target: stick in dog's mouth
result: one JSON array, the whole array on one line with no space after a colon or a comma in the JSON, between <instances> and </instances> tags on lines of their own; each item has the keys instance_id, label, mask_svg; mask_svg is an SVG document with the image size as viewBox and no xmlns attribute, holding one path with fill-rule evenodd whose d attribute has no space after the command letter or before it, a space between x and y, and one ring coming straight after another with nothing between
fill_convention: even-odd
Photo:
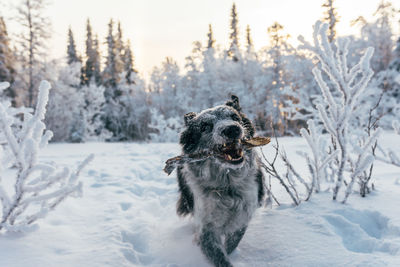
<instances>
[{"instance_id":1,"label":"stick in dog's mouth","mask_svg":"<svg viewBox=\"0 0 400 267\"><path fill-rule=\"evenodd\" d=\"M180 164L191 162L201 161L213 156L222 157L226 161L232 164L240 164L244 159L243 155L244 155L243 149L250 149L255 147L267 145L270 141L270 137L255 137L250 139L238 140L235 142L230 143L226 143L220 146L215 150L196 153L186 155L182 155L171 158L167 160L164 168L164 172L166 172L169 176L179 163Z\"/></svg>"},{"instance_id":2,"label":"stick in dog's mouth","mask_svg":"<svg viewBox=\"0 0 400 267\"><path fill-rule=\"evenodd\" d=\"M244 153L243 151L242 144L241 140L236 140L235 142L227 143L222 144L224 145L219 146L217 155L224 159L227 162L233 164L239 164L244 161L243 160Z\"/></svg>"}]
</instances>

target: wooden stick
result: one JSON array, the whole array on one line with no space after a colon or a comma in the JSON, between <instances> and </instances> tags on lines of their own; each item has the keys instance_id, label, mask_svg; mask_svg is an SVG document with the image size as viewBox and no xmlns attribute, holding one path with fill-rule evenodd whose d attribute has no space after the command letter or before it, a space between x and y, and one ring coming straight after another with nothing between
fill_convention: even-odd
<instances>
[{"instance_id":1,"label":"wooden stick","mask_svg":"<svg viewBox=\"0 0 400 267\"><path fill-rule=\"evenodd\" d=\"M165 166L163 170L169 175L170 175L177 166L188 162L193 162L205 160L211 157L220 154L213 151L205 151L203 152L196 153L185 155L181 155L171 158L166 161ZM246 140L241 141L245 149L249 149L260 146L266 145L271 142L269 137L254 137L254 138Z\"/></svg>"}]
</instances>

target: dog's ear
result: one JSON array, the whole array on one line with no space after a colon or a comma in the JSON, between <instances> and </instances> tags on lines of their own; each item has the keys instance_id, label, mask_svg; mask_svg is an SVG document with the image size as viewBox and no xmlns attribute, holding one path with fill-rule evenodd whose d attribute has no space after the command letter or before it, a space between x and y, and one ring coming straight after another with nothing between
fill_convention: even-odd
<instances>
[{"instance_id":1,"label":"dog's ear","mask_svg":"<svg viewBox=\"0 0 400 267\"><path fill-rule=\"evenodd\" d=\"M227 101L226 104L227 106L231 106L232 107L239 112L241 111L241 109L238 96L234 95L231 95L231 100Z\"/></svg>"},{"instance_id":2,"label":"dog's ear","mask_svg":"<svg viewBox=\"0 0 400 267\"><path fill-rule=\"evenodd\" d=\"M189 122L197 115L195 112L192 112L185 114L184 117L185 126L188 126Z\"/></svg>"}]
</instances>

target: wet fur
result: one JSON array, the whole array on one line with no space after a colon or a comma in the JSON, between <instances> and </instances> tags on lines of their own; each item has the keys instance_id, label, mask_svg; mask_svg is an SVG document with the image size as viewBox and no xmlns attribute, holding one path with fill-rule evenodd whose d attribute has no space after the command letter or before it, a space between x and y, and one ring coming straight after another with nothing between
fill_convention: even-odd
<instances>
[{"instance_id":1,"label":"wet fur","mask_svg":"<svg viewBox=\"0 0 400 267\"><path fill-rule=\"evenodd\" d=\"M180 196L177 205L177 213L182 216L193 215L196 224L198 241L200 248L210 262L217 266L232 266L227 256L237 247L245 232L248 224L256 208L260 205L264 197L263 176L260 168L258 155L252 149L244 150L244 162L237 166L229 164L218 158L210 158L206 160L184 164L178 167L177 173ZM232 100L223 105L205 110L198 114L190 113L185 116L186 129L182 132L180 140L184 153L189 154L203 151L212 150L227 140L221 132L230 125L235 125L241 128L241 137L252 138L255 132L252 123L241 111L238 98L232 95Z\"/></svg>"}]
</instances>

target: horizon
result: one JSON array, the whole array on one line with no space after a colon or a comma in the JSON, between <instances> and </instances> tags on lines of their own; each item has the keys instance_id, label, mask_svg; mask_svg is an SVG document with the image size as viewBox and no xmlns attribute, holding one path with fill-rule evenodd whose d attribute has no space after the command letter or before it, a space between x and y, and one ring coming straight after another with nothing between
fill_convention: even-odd
<instances>
[{"instance_id":1,"label":"horizon","mask_svg":"<svg viewBox=\"0 0 400 267\"><path fill-rule=\"evenodd\" d=\"M234 2L237 8L239 23L240 42L243 46L246 25L250 26L252 39L256 50L268 45L267 28L276 21L284 27L283 33L291 35L289 42L294 45L298 44L297 37L302 34L306 40L310 40L312 35L312 28L315 22L323 17L322 0L299 1L287 0L270 3L260 0L247 1L243 0L223 0L215 3L211 0L206 0L201 2L176 0L166 2L157 0L139 1L113 0L114 2L89 0L83 2L76 0L54 0L46 9L45 14L49 16L52 23L52 36L49 42L50 54L49 59L62 59L66 54L68 28L71 26L78 51L83 56L86 31L86 21L89 17L94 33L99 35L100 46L103 62L105 55L105 39L109 20L120 21L125 41L130 39L136 68L142 76L148 77L155 66L160 66L166 57L172 57L183 72L186 57L190 55L194 41L199 41L204 45L207 39L208 25L212 25L216 44L226 48L229 40L229 27L231 7ZM358 26L350 27L350 21L362 16L371 21L380 0L368 1L356 0L352 1L338 0L335 3L339 17L337 28L338 37L352 34L357 35L359 31ZM20 3L10 0L5 0L6 12L0 12L6 18L6 22L12 37L18 32L18 27L12 19L14 11L11 6ZM307 10L306 15L302 14L299 19L293 20L301 9ZM393 25L395 34L399 32L399 25ZM392 3L394 7L400 8L399 3ZM91 7L96 4L96 8Z\"/></svg>"}]
</instances>

